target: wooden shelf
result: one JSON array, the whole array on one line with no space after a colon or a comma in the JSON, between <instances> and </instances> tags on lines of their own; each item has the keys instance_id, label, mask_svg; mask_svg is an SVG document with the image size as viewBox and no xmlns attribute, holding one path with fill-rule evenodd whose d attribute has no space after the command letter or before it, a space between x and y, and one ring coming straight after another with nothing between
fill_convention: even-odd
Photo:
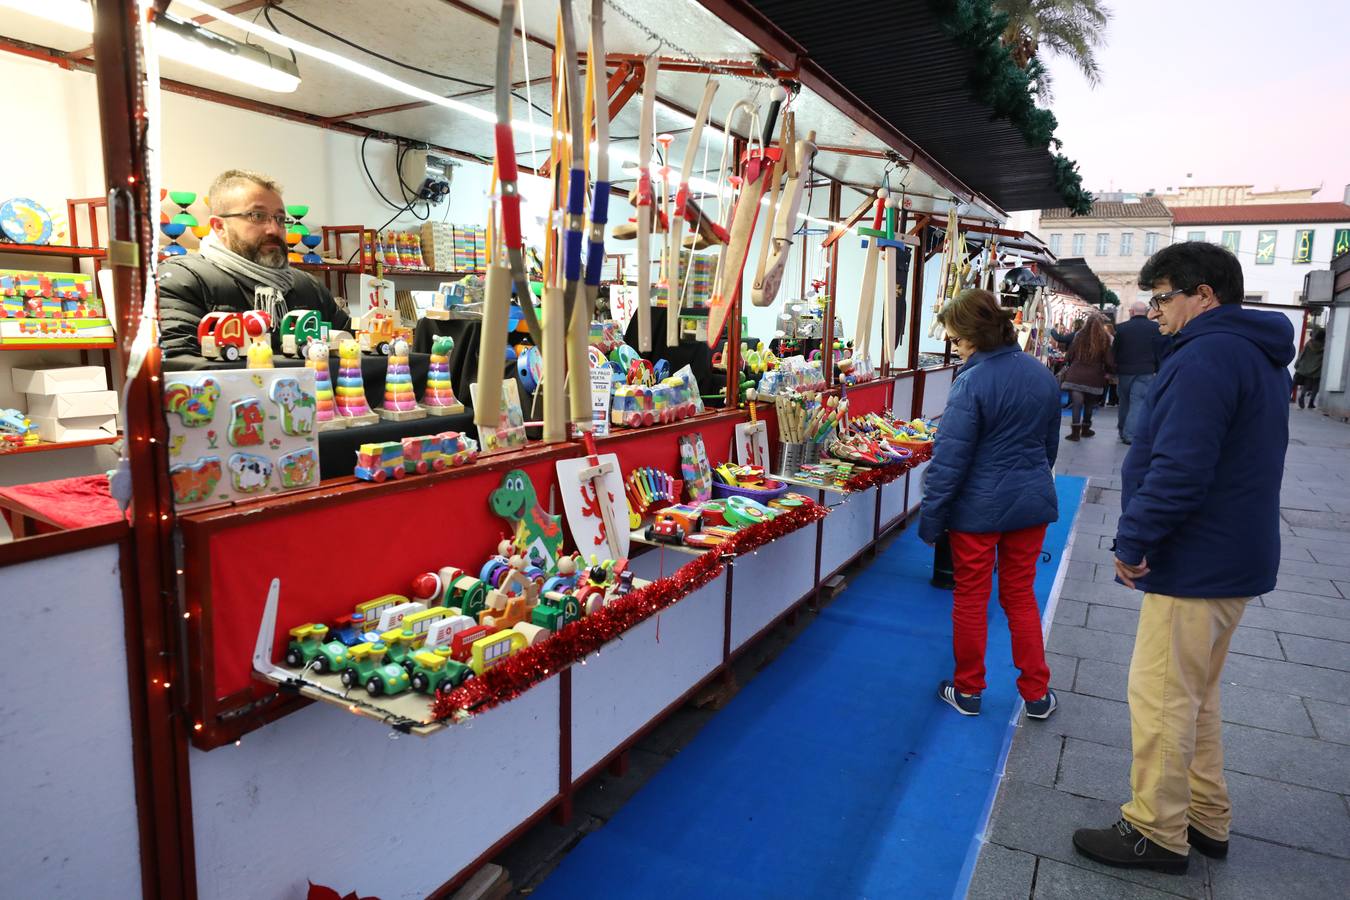
<instances>
[{"instance_id":1,"label":"wooden shelf","mask_svg":"<svg viewBox=\"0 0 1350 900\"><path fill-rule=\"evenodd\" d=\"M45 350L59 349L64 350L110 350L115 348L116 344L114 338L104 342L54 341L42 343L11 344L0 341L0 351Z\"/></svg>"},{"instance_id":2,"label":"wooden shelf","mask_svg":"<svg viewBox=\"0 0 1350 900\"><path fill-rule=\"evenodd\" d=\"M0 459L19 454L111 444L120 438L120 435L110 435L105 437L65 442L41 442L37 444L21 447L14 450L0 451Z\"/></svg>"},{"instance_id":3,"label":"wooden shelf","mask_svg":"<svg viewBox=\"0 0 1350 900\"><path fill-rule=\"evenodd\" d=\"M481 271L450 271L389 267L384 267L383 271L386 275L439 277L445 279L461 278L470 275L485 276ZM345 274L374 274L374 266L363 267L357 264L340 264L322 263L318 264L300 263L291 263L292 267L300 270L322 272L333 272Z\"/></svg>"},{"instance_id":4,"label":"wooden shelf","mask_svg":"<svg viewBox=\"0 0 1350 900\"><path fill-rule=\"evenodd\" d=\"M34 255L101 259L106 258L106 249L96 247L75 247L55 245L23 244L0 242L0 254L12 253Z\"/></svg>"}]
</instances>

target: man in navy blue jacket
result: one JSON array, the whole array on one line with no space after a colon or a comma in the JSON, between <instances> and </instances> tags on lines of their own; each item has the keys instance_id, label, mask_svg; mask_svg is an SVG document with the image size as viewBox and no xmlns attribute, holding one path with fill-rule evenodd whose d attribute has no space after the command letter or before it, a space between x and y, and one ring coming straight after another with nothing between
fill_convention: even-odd
<instances>
[{"instance_id":1,"label":"man in navy blue jacket","mask_svg":"<svg viewBox=\"0 0 1350 900\"><path fill-rule=\"evenodd\" d=\"M1133 744L1132 797L1113 828L1076 831L1073 842L1080 852L1102 863L1184 873L1191 848L1213 857L1227 856L1231 808L1223 775L1219 682L1228 647L1249 598L1274 589L1279 565L1279 498L1288 433L1289 363L1294 355L1292 326L1284 315L1242 309L1243 277L1239 261L1223 247L1201 242L1184 242L1161 250L1143 266L1138 284L1152 293L1150 314L1164 335L1173 335L1122 468L1122 514L1116 527L1115 562L1119 582L1145 591L1130 669L1128 691Z\"/></svg>"}]
</instances>

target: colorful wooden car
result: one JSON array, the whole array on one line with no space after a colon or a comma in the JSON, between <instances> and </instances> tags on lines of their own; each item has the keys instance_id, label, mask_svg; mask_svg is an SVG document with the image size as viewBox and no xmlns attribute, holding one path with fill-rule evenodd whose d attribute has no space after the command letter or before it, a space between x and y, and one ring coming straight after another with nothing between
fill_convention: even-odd
<instances>
[{"instance_id":1,"label":"colorful wooden car","mask_svg":"<svg viewBox=\"0 0 1350 900\"><path fill-rule=\"evenodd\" d=\"M354 475L359 479L381 483L388 479L400 479L406 474L403 445L400 441L361 444L358 453L358 460Z\"/></svg>"},{"instance_id":2,"label":"colorful wooden car","mask_svg":"<svg viewBox=\"0 0 1350 900\"><path fill-rule=\"evenodd\" d=\"M424 693L433 693L439 691L446 691L458 686L475 674L470 666L454 659L448 646L443 646L430 650L422 650L412 655L411 664L411 683L413 690Z\"/></svg>"},{"instance_id":3,"label":"colorful wooden car","mask_svg":"<svg viewBox=\"0 0 1350 900\"><path fill-rule=\"evenodd\" d=\"M223 359L234 362L243 355L249 343L255 340L266 340L271 328L271 320L267 313L260 310L249 310L244 312L209 312L199 322L197 334L203 357L209 359Z\"/></svg>"},{"instance_id":4,"label":"colorful wooden car","mask_svg":"<svg viewBox=\"0 0 1350 900\"><path fill-rule=\"evenodd\" d=\"M525 634L512 630L499 631L474 641L471 646L471 656L469 664L476 675L481 675L488 669L502 662L510 656L522 649L529 643Z\"/></svg>"},{"instance_id":5,"label":"colorful wooden car","mask_svg":"<svg viewBox=\"0 0 1350 900\"><path fill-rule=\"evenodd\" d=\"M321 674L340 671L346 668L347 660L347 648L340 640L330 639L330 629L324 624L309 623L290 629L289 634L292 639L289 643L284 660L289 667L302 668L313 664L316 671Z\"/></svg>"},{"instance_id":6,"label":"colorful wooden car","mask_svg":"<svg viewBox=\"0 0 1350 900\"><path fill-rule=\"evenodd\" d=\"M382 642L365 642L348 649L347 668L342 671L341 678L343 685L350 688L358 684L363 685L371 696L395 695L410 689L410 676L402 666L384 662L388 647Z\"/></svg>"}]
</instances>

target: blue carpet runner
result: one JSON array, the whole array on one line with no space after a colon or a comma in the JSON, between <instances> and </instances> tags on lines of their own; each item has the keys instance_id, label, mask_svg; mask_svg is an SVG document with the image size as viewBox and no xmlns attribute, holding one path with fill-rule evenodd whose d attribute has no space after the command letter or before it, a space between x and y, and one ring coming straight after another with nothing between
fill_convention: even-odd
<instances>
[{"instance_id":1,"label":"blue carpet runner","mask_svg":"<svg viewBox=\"0 0 1350 900\"><path fill-rule=\"evenodd\" d=\"M583 839L533 895L544 900L615 898L950 898L968 882L979 831L983 828L1011 733L1010 722L1018 701L1005 616L992 597L987 656L988 684L980 717L961 717L935 697L937 681L952 676L950 593L930 587L932 555L912 526L850 582L842 594L722 710L601 829ZM1061 519L1049 527L1044 547L1051 559L1038 565L1036 591L1043 615L1085 486L1084 478L1057 477Z\"/></svg>"}]
</instances>

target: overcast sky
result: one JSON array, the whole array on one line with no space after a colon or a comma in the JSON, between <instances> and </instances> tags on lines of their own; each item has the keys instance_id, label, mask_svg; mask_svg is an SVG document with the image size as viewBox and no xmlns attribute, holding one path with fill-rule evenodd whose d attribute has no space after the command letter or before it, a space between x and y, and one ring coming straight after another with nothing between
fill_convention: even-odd
<instances>
[{"instance_id":1,"label":"overcast sky","mask_svg":"<svg viewBox=\"0 0 1350 900\"><path fill-rule=\"evenodd\" d=\"M1101 57L1102 83L1091 89L1076 68L1059 58L1048 58L1063 154L1077 161L1089 191L1164 189L1185 184L1254 184L1256 191L1324 186L1316 200L1340 200L1350 179L1350 4L1341 0L1278 0L1105 0L1114 12Z\"/></svg>"}]
</instances>

